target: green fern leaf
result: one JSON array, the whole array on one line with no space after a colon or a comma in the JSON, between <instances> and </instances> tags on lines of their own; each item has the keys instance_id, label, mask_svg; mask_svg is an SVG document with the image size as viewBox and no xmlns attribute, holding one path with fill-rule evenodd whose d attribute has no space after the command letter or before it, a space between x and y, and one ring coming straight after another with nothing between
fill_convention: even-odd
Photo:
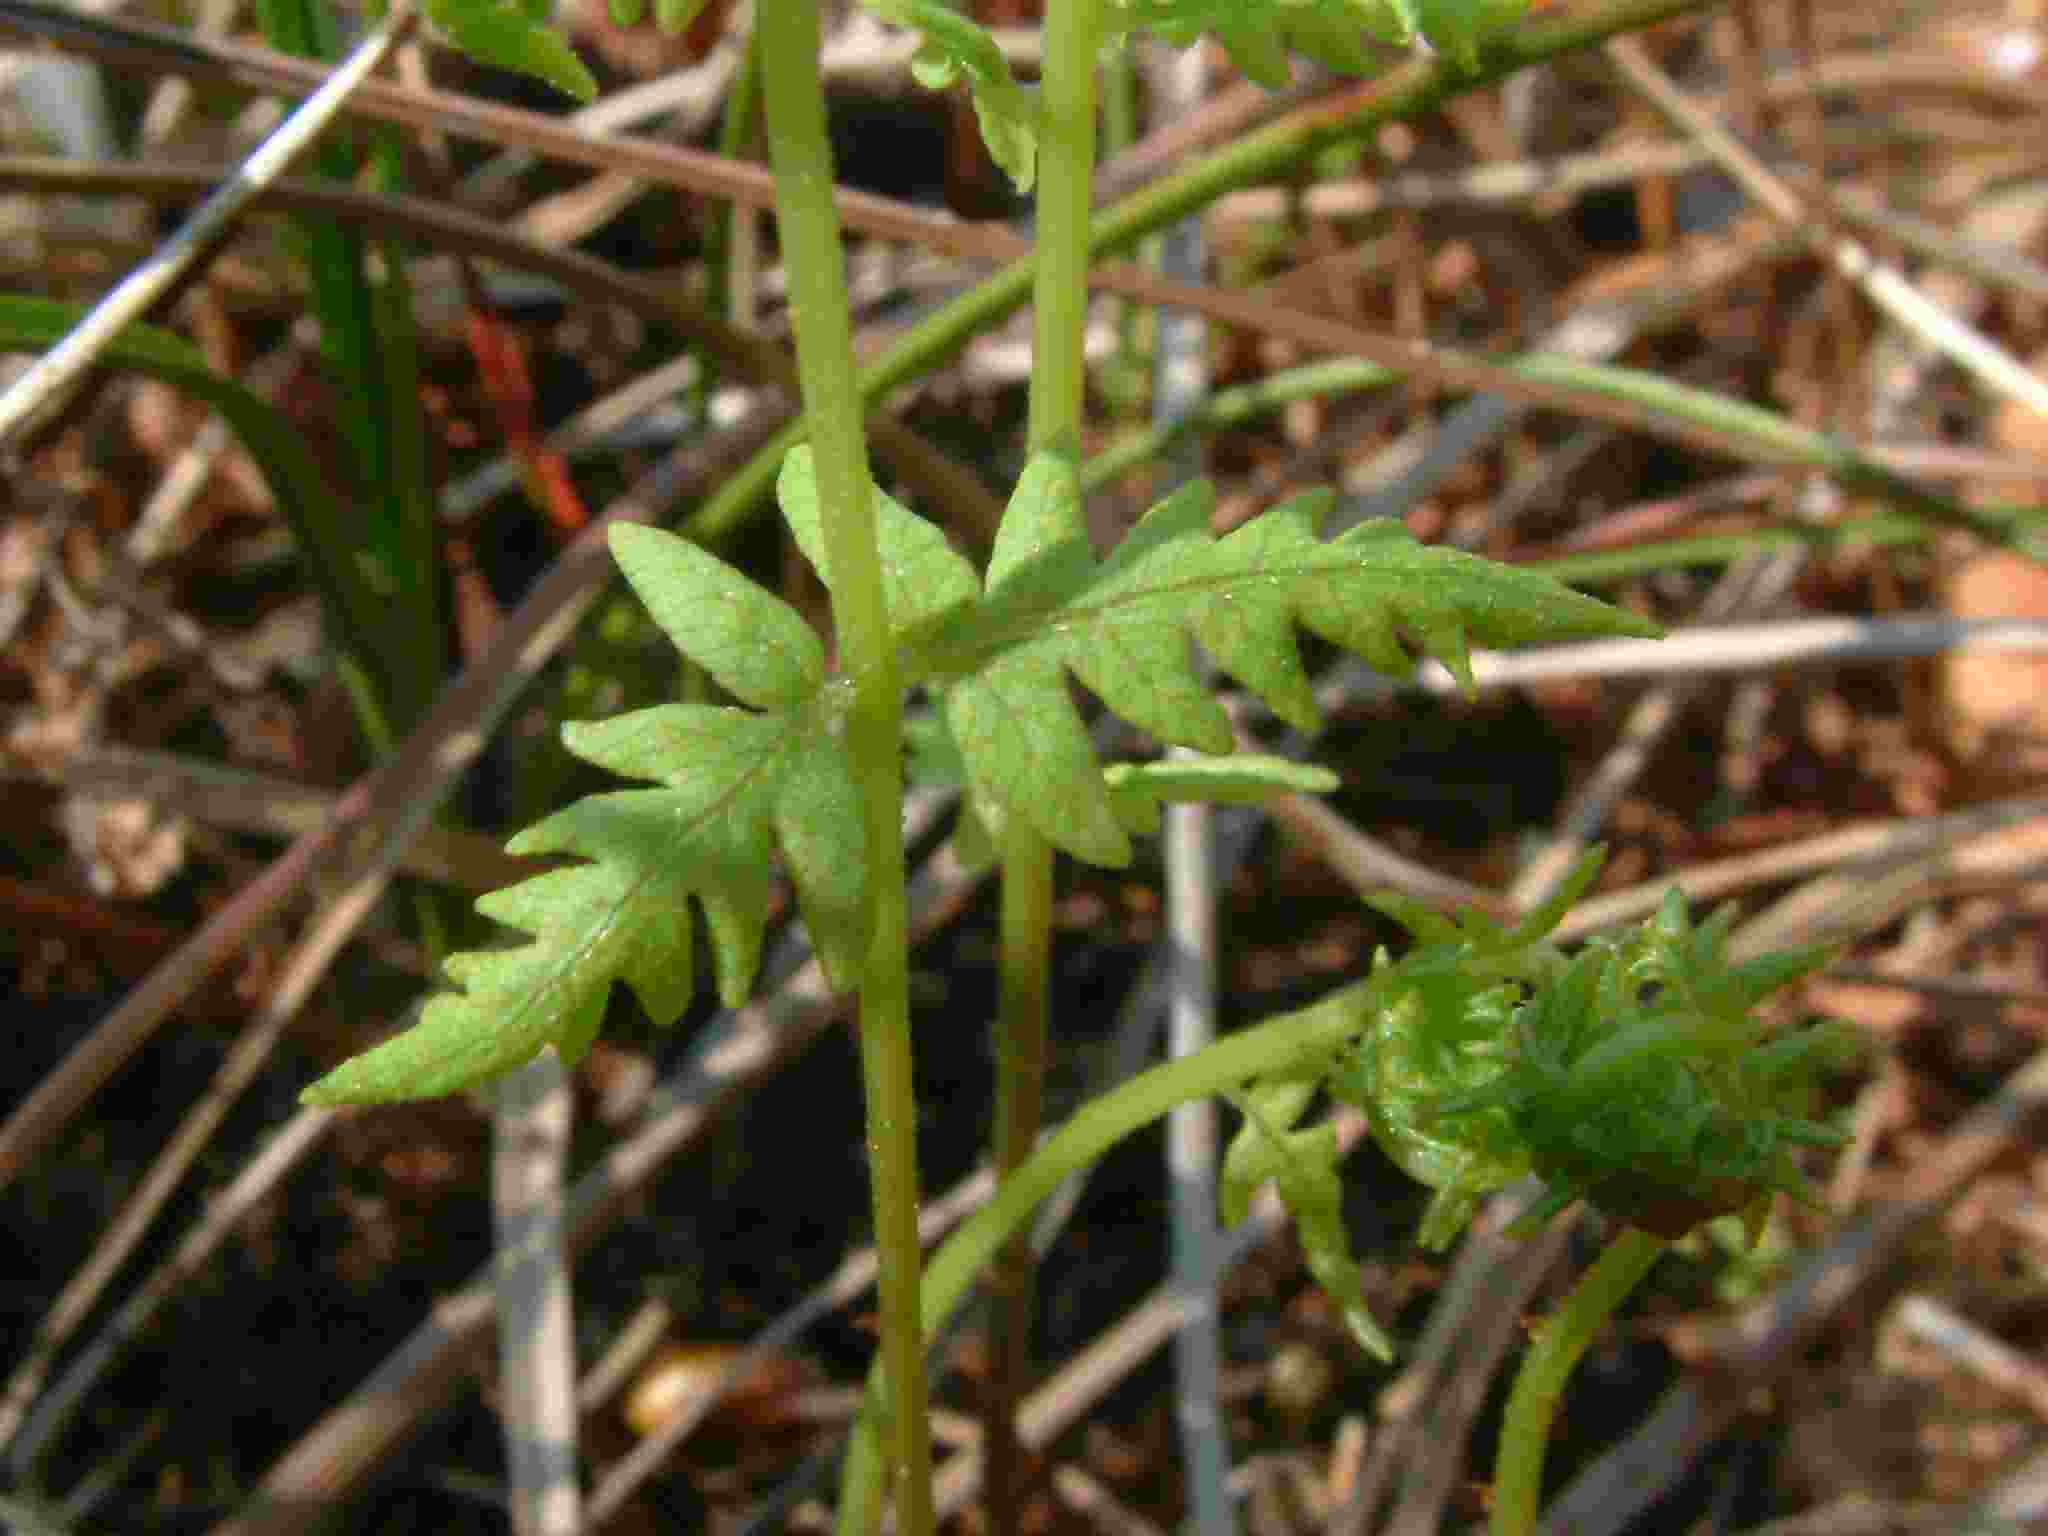
<instances>
[{"instance_id":1,"label":"green fern leaf","mask_svg":"<svg viewBox=\"0 0 2048 1536\"><path fill-rule=\"evenodd\" d=\"M1101 864L1129 859L1127 820L1141 826L1161 798L1238 798L1294 785L1278 765L1155 765L1106 779L1069 690L1073 678L1158 738L1222 755L1234 745L1227 721L1195 670L1193 640L1296 725L1313 729L1317 716L1293 637L1304 626L1398 673L1411 665L1404 634L1469 678L1467 637L1494 645L1581 634L1648 633L1651 626L1532 574L1417 545L1396 527L1369 526L1324 543L1315 528L1329 498L1300 497L1220 541L1210 532L1211 492L1196 484L1156 507L1106 560L1097 560L1084 535L1074 455L1041 453L1019 481L984 584L934 525L878 494L877 528L890 621L908 682L933 687L984 823L1019 814L1056 845ZM518 853L565 853L587 861L484 898L478 910L533 937L526 945L457 956L447 970L462 991L430 999L414 1029L338 1069L307 1093L316 1104L423 1096L474 1085L513 1069L550 1044L571 1060L590 1044L615 980L627 983L657 1020L673 1019L694 992L692 909L704 912L724 1000L742 1002L759 963L780 852L829 977L850 985L864 946L865 854L858 791L841 732L850 689L826 675L823 645L792 609L720 561L673 535L631 527L613 531L612 548L631 584L670 639L740 705L668 705L564 730L569 749L597 765L659 786L590 797L531 828L510 845ZM778 489L795 539L832 587L810 454L800 449L787 459Z\"/></svg>"},{"instance_id":2,"label":"green fern leaf","mask_svg":"<svg viewBox=\"0 0 2048 1536\"><path fill-rule=\"evenodd\" d=\"M815 695L825 679L823 644L799 614L729 565L690 541L653 529L624 524L611 530L609 544L619 565L650 614L679 651L705 669L720 686L745 703L760 709L791 709ZM663 775L623 766L615 771L655 778Z\"/></svg>"},{"instance_id":3,"label":"green fern leaf","mask_svg":"<svg viewBox=\"0 0 2048 1536\"><path fill-rule=\"evenodd\" d=\"M413 1029L337 1069L307 1092L308 1102L327 1104L428 1096L476 1085L520 1066L549 1044L572 1061L591 1043L615 980L628 984L654 1019L668 1023L686 1007L695 990L692 903L705 913L723 1001L737 1007L751 988L773 902L774 855L785 855L816 950L836 985L849 985L856 974L865 931L861 902L865 863L857 790L838 726L845 690L826 686L822 647L800 617L772 595L686 541L655 530L614 529L612 549L639 596L673 642L749 708L672 704L564 729L569 750L607 770L661 785L588 797L527 830L509 845L520 854L567 853L589 862L545 874L479 901L482 914L532 936L526 945L457 955L446 968L461 990L431 998Z\"/></svg>"},{"instance_id":4,"label":"green fern leaf","mask_svg":"<svg viewBox=\"0 0 2048 1536\"><path fill-rule=\"evenodd\" d=\"M943 532L876 488L877 545L883 564L884 597L893 635L899 638L952 610L972 603L981 586L971 564L947 544ZM801 552L832 591L836 589L825 550L822 517L812 451L807 444L791 450L778 477L777 496L784 518Z\"/></svg>"},{"instance_id":5,"label":"green fern leaf","mask_svg":"<svg viewBox=\"0 0 2048 1536\"><path fill-rule=\"evenodd\" d=\"M1249 78L1268 89L1284 89L1290 78L1285 54L1292 49L1344 74L1368 73L1374 62L1373 42L1406 48L1420 35L1418 0L1272 0L1251 6L1240 0L1110 0L1107 24L1112 35L1145 30L1176 46L1188 46L1204 33L1215 37L1229 52L1235 65Z\"/></svg>"},{"instance_id":6,"label":"green fern leaf","mask_svg":"<svg viewBox=\"0 0 2048 1536\"><path fill-rule=\"evenodd\" d=\"M540 78L581 102L596 96L598 83L560 34L513 0L428 0L427 16L460 50L482 64Z\"/></svg>"},{"instance_id":7,"label":"green fern leaf","mask_svg":"<svg viewBox=\"0 0 2048 1536\"><path fill-rule=\"evenodd\" d=\"M1485 45L1515 25L1527 10L1528 0L1269 0L1250 6L1243 0L1109 0L1109 27L1112 35L1144 29L1180 47L1205 34L1216 37L1245 76L1272 90L1288 84L1287 51L1299 52L1343 74L1363 74L1375 67L1374 43L1408 49L1424 42L1468 68L1476 67Z\"/></svg>"},{"instance_id":8,"label":"green fern leaf","mask_svg":"<svg viewBox=\"0 0 2048 1536\"><path fill-rule=\"evenodd\" d=\"M688 908L680 899L669 903L635 884L631 871L590 866L552 872L479 901L479 911L515 926L531 924L536 941L509 949L472 952L451 957L445 970L463 991L431 996L412 1028L343 1064L304 1091L305 1103L322 1106L433 1097L485 1083L523 1065L551 1043L567 1061L578 1058L596 1035L612 976L629 975L643 997L689 995L675 984L675 958L691 953ZM594 934L601 938L565 959L565 952ZM588 984L601 969L604 981Z\"/></svg>"},{"instance_id":9,"label":"green fern leaf","mask_svg":"<svg viewBox=\"0 0 2048 1536\"><path fill-rule=\"evenodd\" d=\"M1343 1186L1338 1167L1341 1151L1335 1125L1326 1121L1303 1129L1293 1128L1318 1090L1314 1082L1284 1080L1254 1085L1235 1097L1246 1120L1226 1153L1219 1193L1222 1219L1227 1226L1240 1225L1250 1214L1253 1195L1267 1183L1275 1184L1295 1220L1297 1235L1317 1283L1342 1306L1344 1318L1358 1344L1382 1363L1394 1360L1393 1341L1371 1315L1363 1294L1361 1268L1352 1253L1343 1211Z\"/></svg>"},{"instance_id":10,"label":"green fern leaf","mask_svg":"<svg viewBox=\"0 0 2048 1536\"><path fill-rule=\"evenodd\" d=\"M1034 183L1038 128L1034 103L1014 78L997 44L980 25L937 0L865 0L867 7L892 24L921 33L924 41L913 61L913 74L926 89L943 90L962 80L968 85L983 139L995 163L1009 175L1020 194L1029 194Z\"/></svg>"},{"instance_id":11,"label":"green fern leaf","mask_svg":"<svg viewBox=\"0 0 2048 1536\"><path fill-rule=\"evenodd\" d=\"M1398 524L1375 521L1325 543L1316 531L1332 500L1326 492L1296 497L1220 540L1210 530L1214 496L1205 483L1191 484L1154 508L1104 561L1096 561L1072 514L1063 522L1049 506L1079 507L1073 463L1060 454L1043 454L1020 483L1020 508L1035 530L1027 552L996 567L980 604L947 609L909 641L918 675L945 688L945 716L977 793L1007 814L1021 815L1054 844L1090 862L1114 866L1129 860L1129 841L1069 690L1076 679L1118 714L1162 740L1220 756L1234 746L1228 721L1196 671L1192 640L1296 728L1313 732L1320 720L1293 636L1299 626L1354 651L1383 671L1404 676L1412 670L1409 643L1442 660L1469 686L1468 642L1502 646L1587 635L1654 634L1656 627L1538 575L1415 542Z\"/></svg>"}]
</instances>

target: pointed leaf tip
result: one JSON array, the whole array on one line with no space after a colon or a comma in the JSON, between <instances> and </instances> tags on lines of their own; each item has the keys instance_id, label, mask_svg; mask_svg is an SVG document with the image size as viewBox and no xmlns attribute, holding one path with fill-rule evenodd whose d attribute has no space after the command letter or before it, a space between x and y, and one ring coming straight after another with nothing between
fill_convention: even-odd
<instances>
[{"instance_id":1,"label":"pointed leaf tip","mask_svg":"<svg viewBox=\"0 0 2048 1536\"><path fill-rule=\"evenodd\" d=\"M615 560L654 619L682 653L703 668L734 697L761 709L790 708L816 693L825 676L824 646L817 635L793 608L719 558L689 540L661 530L627 524L612 527L607 538Z\"/></svg>"},{"instance_id":2,"label":"pointed leaf tip","mask_svg":"<svg viewBox=\"0 0 2048 1536\"><path fill-rule=\"evenodd\" d=\"M892 634L899 638L916 626L930 622L947 611L971 603L981 587L972 565L947 543L943 530L877 488L873 488L877 544L882 559L884 593ZM828 590L837 592L824 541L823 520L812 449L802 444L787 454L777 479L777 500L793 538Z\"/></svg>"},{"instance_id":3,"label":"pointed leaf tip","mask_svg":"<svg viewBox=\"0 0 2048 1536\"><path fill-rule=\"evenodd\" d=\"M796 880L800 905L831 976L842 985L857 964L862 938L858 901L863 865L857 800L840 746L808 711L779 715L703 705L669 705L572 729L571 745L605 764L662 781L663 786L588 796L529 828L510 843L514 852L565 853L590 861L555 869L480 899L478 912L532 937L517 945L458 954L445 967L458 989L430 998L413 1028L315 1083L307 1102L325 1104L425 1097L475 1086L520 1066L549 1044L571 1062L591 1043L616 982L625 982L657 1024L672 1023L694 998L697 912L710 934L721 1000L736 1007L750 994L775 893L774 858L779 846Z\"/></svg>"},{"instance_id":4,"label":"pointed leaf tip","mask_svg":"<svg viewBox=\"0 0 2048 1536\"><path fill-rule=\"evenodd\" d=\"M597 81L562 36L547 24L530 18L518 5L499 0L428 0L427 15L461 51L484 65L540 78L578 101L590 101L597 93Z\"/></svg>"}]
</instances>

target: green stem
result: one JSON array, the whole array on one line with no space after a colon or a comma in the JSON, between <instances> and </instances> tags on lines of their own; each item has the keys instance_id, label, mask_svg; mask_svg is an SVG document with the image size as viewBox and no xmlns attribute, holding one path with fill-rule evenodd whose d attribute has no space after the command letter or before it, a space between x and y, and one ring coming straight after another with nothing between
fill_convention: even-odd
<instances>
[{"instance_id":1,"label":"green stem","mask_svg":"<svg viewBox=\"0 0 2048 1536\"><path fill-rule=\"evenodd\" d=\"M995 1027L996 1101L992 1154L997 1179L1007 1181L1032 1154L1043 1120L1043 1087L1047 1068L1050 959L1054 861L1049 843L1018 816L1005 828L1001 887L999 1008ZM993 1303L990 1326L995 1346L984 1406L985 1482L991 1529L999 1536L1014 1530L1023 1492L1023 1455L1015 1433L1015 1414L1029 1368L1029 1344L1034 1316L1035 1261L1028 1233L1021 1231L1000 1252L987 1279Z\"/></svg>"},{"instance_id":2,"label":"green stem","mask_svg":"<svg viewBox=\"0 0 2048 1536\"><path fill-rule=\"evenodd\" d=\"M743 246L758 251L758 240L752 237L760 215L755 208L735 201L727 210L725 219L711 224L706 259L711 292L727 295L726 320L749 334L758 329L754 314L739 315L732 301L737 298L732 269ZM756 127L760 81L760 59L758 46L750 35L726 102L721 123L718 152L727 159L757 159L759 152ZM707 396L712 374L707 367L700 376L700 384Z\"/></svg>"},{"instance_id":3,"label":"green stem","mask_svg":"<svg viewBox=\"0 0 2048 1536\"><path fill-rule=\"evenodd\" d=\"M1188 1101L1234 1091L1256 1078L1318 1068L1365 1026L1371 983L1359 983L1339 990L1310 1007L1233 1035L1193 1055L1160 1064L1079 1108L998 1190L992 1201L952 1235L927 1267L923 1297L923 1336L931 1341L1002 1246L1065 1179L1091 1165L1116 1143ZM843 1473L838 1530L845 1536L872 1530L872 1519L862 1515L876 1506L883 1457L874 1424L880 1415L876 1381L870 1377L870 1407L857 1422Z\"/></svg>"},{"instance_id":4,"label":"green stem","mask_svg":"<svg viewBox=\"0 0 2048 1536\"><path fill-rule=\"evenodd\" d=\"M1340 396L1382 388L1401 379L1397 372L1361 359L1341 358L1305 365L1207 396L1195 411L1130 432L1088 459L1082 467L1081 484L1084 495L1100 489L1118 477L1160 458L1168 447L1190 436L1207 433L1276 412L1294 400Z\"/></svg>"},{"instance_id":5,"label":"green stem","mask_svg":"<svg viewBox=\"0 0 2048 1536\"><path fill-rule=\"evenodd\" d=\"M1036 212L1038 261L1034 295L1034 337L1028 435L1032 450L1061 449L1078 459L1086 376L1084 349L1090 240L1089 218L1096 149L1096 55L1100 31L1100 0L1050 0L1043 24ZM1030 1153L1043 1117L1043 1084L1047 1054L1053 860L1051 845L1021 817L1011 817L1003 838L1003 887L995 1161L998 1178L1009 1179ZM996 1267L995 1363L986 1413L988 1502L996 1536L1014 1531L1023 1493L1022 1453L1015 1440L1014 1410L1023 1389L1033 1308L1034 1266L1027 1238L1021 1233L1004 1251ZM1077 506L1071 533L1082 531Z\"/></svg>"},{"instance_id":6,"label":"green stem","mask_svg":"<svg viewBox=\"0 0 2048 1536\"><path fill-rule=\"evenodd\" d=\"M1100 32L1099 0L1050 0L1043 28L1040 100L1034 324L1029 436L1032 449L1050 448L1072 435L1076 453L1085 387L1083 343L1088 295L1086 280L1091 251L1090 206L1096 144L1095 56Z\"/></svg>"},{"instance_id":7,"label":"green stem","mask_svg":"<svg viewBox=\"0 0 2048 1536\"><path fill-rule=\"evenodd\" d=\"M1616 550L1562 556L1528 563L1525 568L1542 572L1566 584L1582 587L1600 587L1654 572L1685 567L1729 565L1754 555L1780 549L1886 548L1931 542L1940 527L1914 518L1880 514L1835 526L1765 525L1726 535L1703 535L1658 541Z\"/></svg>"},{"instance_id":8,"label":"green stem","mask_svg":"<svg viewBox=\"0 0 2048 1536\"><path fill-rule=\"evenodd\" d=\"M1101 64L1103 153L1113 157L1137 140L1138 93L1134 51L1127 48L1114 50ZM1117 407L1124 408L1142 397L1135 382L1144 363L1140 350L1144 343L1146 321L1143 307L1128 299L1118 299L1115 309L1119 353L1113 375ZM1155 241L1148 241L1142 249L1141 259L1149 266L1155 265Z\"/></svg>"},{"instance_id":9,"label":"green stem","mask_svg":"<svg viewBox=\"0 0 2048 1536\"><path fill-rule=\"evenodd\" d=\"M1655 373L1539 352L1511 359L1507 365L1522 377L1623 400L1757 445L1759 457L1820 468L1849 487L1873 493L1918 516L1999 538L2010 520L1925 491L1914 482L1857 453L1854 446L1751 403L1689 386Z\"/></svg>"},{"instance_id":10,"label":"green stem","mask_svg":"<svg viewBox=\"0 0 2048 1536\"><path fill-rule=\"evenodd\" d=\"M1549 1435L1566 1382L1593 1339L1669 1246L1665 1240L1632 1227L1623 1229L1558 1310L1541 1327L1517 1375L1508 1403L1497 1457L1490 1536L1528 1536L1535 1531L1540 1507L1543 1468Z\"/></svg>"},{"instance_id":11,"label":"green stem","mask_svg":"<svg viewBox=\"0 0 2048 1536\"><path fill-rule=\"evenodd\" d=\"M2041 509L2009 506L1972 506L1931 490L1860 452L1855 444L1806 427L1762 406L1682 384L1643 370L1532 352L1500 358L1501 365L1530 379L1628 402L1740 443L1754 462L1808 466L1885 499L1912 517L1882 519L1886 539L1926 538L1933 526L1964 526L2000 543L2014 540L2017 523L2040 519ZM1330 396L1380 388L1402 377L1395 371L1360 358L1327 359L1215 394L1200 411L1172 423L1129 434L1085 463L1081 479L1084 494L1158 457L1173 443L1187 434L1237 424L1301 398ZM1786 534L1815 542L1843 535L1843 527ZM1577 585L1583 578L1559 575Z\"/></svg>"},{"instance_id":12,"label":"green stem","mask_svg":"<svg viewBox=\"0 0 2048 1536\"><path fill-rule=\"evenodd\" d=\"M814 450L840 662L854 689L846 737L862 793L869 931L860 992L860 1024L876 1241L880 1259L882 1362L888 1382L899 1531L918 1536L931 1532L929 1428L919 1326L917 1115L911 1059L904 853L902 846L901 694L888 625L853 352L840 229L832 201L833 171L818 63L820 40L816 0L778 0L756 14L767 127L807 424Z\"/></svg>"}]
</instances>

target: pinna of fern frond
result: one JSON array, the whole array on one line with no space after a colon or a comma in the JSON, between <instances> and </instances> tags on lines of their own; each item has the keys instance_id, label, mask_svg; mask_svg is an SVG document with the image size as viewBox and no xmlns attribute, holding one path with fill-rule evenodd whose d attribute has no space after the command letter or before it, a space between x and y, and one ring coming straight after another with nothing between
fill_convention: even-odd
<instances>
[{"instance_id":1,"label":"pinna of fern frond","mask_svg":"<svg viewBox=\"0 0 2048 1536\"><path fill-rule=\"evenodd\" d=\"M913 637L919 678L944 692L945 714L976 794L1036 827L1051 843L1088 862L1118 867L1131 856L1068 681L1078 681L1116 714L1167 743L1217 755L1233 750L1231 726L1204 679L1195 646L1297 729L1313 732L1321 722L1296 638L1305 629L1400 677L1412 672L1416 650L1442 661L1470 687L1470 644L1509 646L1540 639L1656 633L1656 626L1541 576L1418 543L1398 523L1370 522L1328 541L1318 531L1334 499L1323 491L1291 498L1220 539L1213 532L1214 496L1206 481L1188 484L1152 508L1106 558L1097 559L1080 532L1078 475L1071 461L1055 453L1037 455L1020 486L1031 486L1035 518L1073 531L1037 540L1027 556L996 567L980 599L941 612ZM1044 500L1056 492L1072 499L1063 517L1049 517Z\"/></svg>"}]
</instances>

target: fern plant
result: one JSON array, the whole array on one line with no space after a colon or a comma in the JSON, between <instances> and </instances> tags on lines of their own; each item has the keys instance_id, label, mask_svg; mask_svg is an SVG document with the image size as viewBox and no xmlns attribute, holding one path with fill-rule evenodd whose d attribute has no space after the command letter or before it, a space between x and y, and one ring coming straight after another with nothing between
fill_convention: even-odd
<instances>
[{"instance_id":1,"label":"fern plant","mask_svg":"<svg viewBox=\"0 0 2048 1536\"><path fill-rule=\"evenodd\" d=\"M1367 523L1332 541L1316 536L1328 495L1299 496L1217 539L1210 487L1198 481L1155 507L1105 560L1082 535L1077 465L1070 454L1037 455L1012 496L987 572L979 576L934 525L881 495L878 535L899 683L935 693L947 751L926 757L960 764L976 821L992 830L1019 819L1077 858L1108 867L1129 862L1131 832L1153 830L1161 798L1234 798L1298 782L1268 759L1104 769L1067 683L1070 676L1159 740L1214 754L1231 752L1231 727L1196 669L1193 641L1297 729L1316 730L1318 715L1295 643L1297 625L1403 675L1412 665L1402 634L1464 675L1469 641L1497 647L1568 635L1653 633L1647 622L1525 571L1418 544L1395 523ZM619 567L668 637L737 703L666 705L563 730L570 751L605 770L662 785L588 797L518 835L510 851L585 859L481 899L479 911L534 938L532 943L456 956L448 971L461 990L437 995L411 1030L341 1066L306 1092L318 1104L447 1094L513 1071L549 1044L573 1062L593 1040L613 982L626 982L657 1021L676 1018L694 994L692 907L700 907L711 938L721 999L735 1007L748 996L771 910L778 853L828 976L842 988L859 983L866 862L855 765L844 738L851 689L826 667L822 640L791 607L715 556L676 535L629 525L610 535ZM833 591L811 452L799 448L781 475L780 504L793 539Z\"/></svg>"},{"instance_id":2,"label":"fern plant","mask_svg":"<svg viewBox=\"0 0 2048 1536\"><path fill-rule=\"evenodd\" d=\"M891 1488L904 1531L932 1529L922 1338L1046 1187L1046 1178L1192 1093L1236 1093L1248 1126L1231 1158L1230 1200L1273 1178L1295 1203L1319 1278L1341 1298L1363 1345L1386 1350L1343 1246L1330 1138L1294 1124L1321 1087L1362 1100L1395 1157L1440 1191L1425 1236L1446 1239L1481 1192L1529 1170L1550 1178L1557 1202L1584 1196L1657 1229L1796 1184L1790 1152L1824 1135L1797 1113L1819 1046L1762 1046L1747 1013L1762 988L1809 961L1754 974L1722 963L1716 934L1688 950L1676 915L1634 951L1569 962L1543 943L1563 903L1506 932L1401 911L1424 946L1306 1014L1233 1037L1086 1107L1034 1157L1055 848L1097 865L1122 865L1166 798L1246 798L1305 782L1294 766L1232 755L1229 725L1195 665L1196 646L1296 727L1318 723L1295 637L1306 630L1399 674L1425 652L1469 680L1468 646L1653 632L1653 626L1532 573L1421 545L1388 523L1321 538L1328 496L1299 496L1219 539L1205 485L1168 497L1104 556L1084 536L1078 463L1097 50L1142 29L1181 43L1212 33L1255 79L1284 80L1286 48L1364 69L1400 46L1436 48L1439 86L1477 77L1521 0L1048 0L1039 92L1021 91L986 33L936 0L868 0L885 18L923 33L922 77L968 87L997 160L1038 199L1029 464L1016 485L986 569L977 571L929 524L877 491L867 469L821 92L815 0L778 0L757 10L757 36L809 444L787 456L776 487L784 522L833 599L831 647L789 607L705 550L657 531L620 530L612 549L653 618L730 702L669 705L565 729L573 752L646 786L587 798L527 830L513 849L580 859L478 903L526 941L457 958L413 1028L314 1084L307 1098L329 1104L444 1093L500 1077L550 1047L572 1060L591 1043L614 983L626 984L656 1019L674 1019L695 993L693 933L701 910L723 999L744 999L757 968L779 859L830 978L859 995L878 1249L883 1253L879 1389L848 1469L841 1528L869 1530ZM917 770L965 790L964 831L1003 864L997 1204L940 1255L929 1293L920 1288L900 823L906 697L915 689L935 704L910 756ZM433 13L455 40L508 64L578 86L528 13L501 0L442 0ZM1208 754L1194 762L1102 764L1072 696L1074 683L1159 740ZM1615 1092L1643 1092L1646 1113L1597 1122L1604 1148L1662 1134L1659 1159L1604 1162L1558 1110ZM1541 1414L1517 1432L1540 1466ZM694 5L663 4L664 23L687 23ZM1644 20L1688 0L1639 0Z\"/></svg>"}]
</instances>

